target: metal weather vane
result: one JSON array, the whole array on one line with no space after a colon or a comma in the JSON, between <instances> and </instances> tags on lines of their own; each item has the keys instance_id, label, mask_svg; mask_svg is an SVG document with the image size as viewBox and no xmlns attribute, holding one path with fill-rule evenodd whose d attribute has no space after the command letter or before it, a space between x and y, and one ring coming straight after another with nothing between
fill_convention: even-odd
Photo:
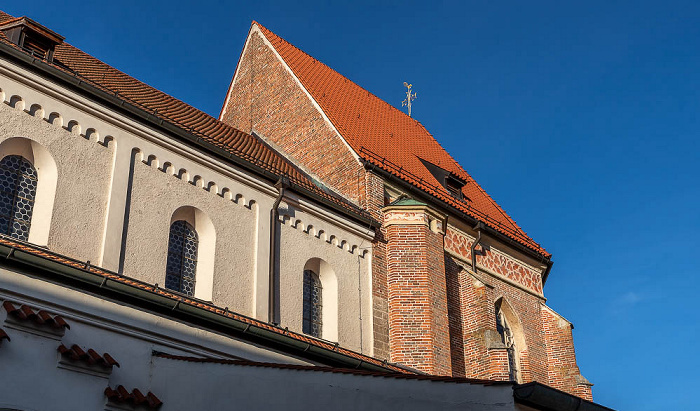
<instances>
[{"instance_id":1,"label":"metal weather vane","mask_svg":"<svg viewBox=\"0 0 700 411\"><path fill-rule=\"evenodd\" d=\"M411 116L411 111L412 101L416 99L417 98L417 94L411 92L412 86L412 84L407 84L409 83L405 82L403 84L407 89L406 94L406 98L402 103L402 107L407 106L408 110L408 114L410 118Z\"/></svg>"}]
</instances>

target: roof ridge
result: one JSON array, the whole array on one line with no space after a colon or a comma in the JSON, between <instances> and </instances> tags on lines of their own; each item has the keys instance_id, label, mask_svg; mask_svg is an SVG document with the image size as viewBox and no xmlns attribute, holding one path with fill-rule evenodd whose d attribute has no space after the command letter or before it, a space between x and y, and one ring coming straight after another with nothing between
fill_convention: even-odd
<instances>
[{"instance_id":1,"label":"roof ridge","mask_svg":"<svg viewBox=\"0 0 700 411\"><path fill-rule=\"evenodd\" d=\"M495 200L484 189L431 133L419 120L413 118L288 41L254 20L251 27L256 26L275 52L328 118L331 123L346 142L362 157L361 151L363 147L385 159L396 163L407 171L411 169L414 174L421 175L422 171L415 168L415 164L401 160L401 156L412 155L431 162L453 173L471 183L463 187L463 193L474 200L470 207L493 220L498 231L508 231L506 235L517 237L518 241L539 253L549 255L542 246L535 242ZM402 153L393 152L391 146L393 138L405 139L409 148ZM419 188L431 195L436 196L434 188L428 189L418 184ZM344 96L350 92L353 96L352 103L348 103ZM427 176L422 177L431 180L435 177ZM477 192L476 198L470 197Z\"/></svg>"}]
</instances>

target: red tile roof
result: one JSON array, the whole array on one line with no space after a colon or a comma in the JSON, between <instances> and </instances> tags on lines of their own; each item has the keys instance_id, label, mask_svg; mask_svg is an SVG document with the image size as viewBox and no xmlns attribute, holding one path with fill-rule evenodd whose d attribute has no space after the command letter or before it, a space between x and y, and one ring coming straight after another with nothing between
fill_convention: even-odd
<instances>
[{"instance_id":1,"label":"red tile roof","mask_svg":"<svg viewBox=\"0 0 700 411\"><path fill-rule=\"evenodd\" d=\"M291 44L258 23L254 22L306 89L320 106L338 131L360 157L466 213L522 244L548 257L548 253L525 233L505 212L447 152L421 123L410 117ZM424 166L421 159L441 167L467 182L462 191L469 201L453 198L449 193Z\"/></svg>"},{"instance_id":2,"label":"red tile roof","mask_svg":"<svg viewBox=\"0 0 700 411\"><path fill-rule=\"evenodd\" d=\"M95 365L110 369L114 366L120 367L119 363L110 355L107 352L102 355L98 354L95 350L91 349L84 351L82 348L75 344L70 348L66 347L63 343L56 349L65 357L73 361L80 361L85 363L88 365Z\"/></svg>"},{"instance_id":3,"label":"red tile roof","mask_svg":"<svg viewBox=\"0 0 700 411\"><path fill-rule=\"evenodd\" d=\"M12 302L4 301L3 306L9 315L21 321L31 321L38 325L44 325L56 329L70 329L69 324L59 315L53 315L44 310L37 310L25 305L20 305L16 307Z\"/></svg>"},{"instance_id":4,"label":"red tile roof","mask_svg":"<svg viewBox=\"0 0 700 411\"><path fill-rule=\"evenodd\" d=\"M108 280L155 293L172 300L175 306L181 303L197 307L273 333L286 336L300 342L335 352L337 354L400 373L413 373L413 372L397 366L342 347L327 341L314 338L307 335L296 333L228 310L203 301L189 298L141 281L92 266L88 263L83 262L63 256L33 245L15 240L0 234L0 245L21 251L49 261L88 272L103 277L104 281Z\"/></svg>"},{"instance_id":5,"label":"red tile roof","mask_svg":"<svg viewBox=\"0 0 700 411\"><path fill-rule=\"evenodd\" d=\"M10 339L9 335L1 328L0 329L0 344L1 344L3 339L6 339L8 342L12 340Z\"/></svg>"},{"instance_id":6,"label":"red tile roof","mask_svg":"<svg viewBox=\"0 0 700 411\"><path fill-rule=\"evenodd\" d=\"M105 396L111 401L117 403L125 403L130 405L133 407L140 406L144 406L148 408L155 409L160 407L164 404L150 391L144 396L141 391L135 388L130 393L123 385L118 385L115 390L110 387L107 387L104 392Z\"/></svg>"},{"instance_id":7,"label":"red tile roof","mask_svg":"<svg viewBox=\"0 0 700 411\"><path fill-rule=\"evenodd\" d=\"M209 363L271 368L304 371L312 371L363 376L368 376L389 378L421 380L488 385L499 384L512 384L511 382L495 381L489 380L419 374L394 373L390 372L374 371L332 367L276 363L248 361L249 360L232 360L173 355L159 352L155 352L154 356L167 359L199 363Z\"/></svg>"},{"instance_id":8,"label":"red tile roof","mask_svg":"<svg viewBox=\"0 0 700 411\"><path fill-rule=\"evenodd\" d=\"M199 138L204 142L227 152L247 162L263 169L277 176L287 176L293 185L303 188L346 211L369 218L369 214L342 198L317 186L315 182L285 158L272 149L258 138L236 129L197 109L116 69L65 42L56 46L53 66L103 91L113 95L149 113L154 117L171 124ZM0 25L12 20L12 16L0 11ZM4 34L0 32L0 42L19 49L16 45L8 40Z\"/></svg>"}]
</instances>

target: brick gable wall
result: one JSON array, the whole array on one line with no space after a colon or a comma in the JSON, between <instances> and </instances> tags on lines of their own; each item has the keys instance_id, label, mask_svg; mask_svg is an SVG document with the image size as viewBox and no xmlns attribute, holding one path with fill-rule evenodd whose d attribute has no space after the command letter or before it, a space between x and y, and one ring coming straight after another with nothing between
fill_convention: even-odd
<instances>
[{"instance_id":1,"label":"brick gable wall","mask_svg":"<svg viewBox=\"0 0 700 411\"><path fill-rule=\"evenodd\" d=\"M347 146L325 119L309 97L300 87L290 72L276 56L258 31L253 31L239 63L235 80L230 89L226 106L221 121L248 133L254 132L273 145L280 148L294 162L311 175L316 176L331 188L352 201L358 204L365 171Z\"/></svg>"},{"instance_id":2,"label":"brick gable wall","mask_svg":"<svg viewBox=\"0 0 700 411\"><path fill-rule=\"evenodd\" d=\"M504 297L516 313L522 325L526 345L519 353L521 382L538 381L585 398L590 398L590 385L585 385L578 371L570 329L562 329L551 313L543 308L541 267L530 265L511 252L500 251L499 246L479 248L477 259L480 270L475 277L467 271L471 257L469 249L475 238L451 226L443 228L445 234L438 234L427 225L382 225L372 245L372 286L373 356L401 363L430 373L497 380L508 380L508 358L496 332L495 303L498 298ZM302 168L365 209L378 221L384 221L384 178L359 164L346 145L257 32L253 32L239 63L236 81L232 86L222 120L245 131L255 131L286 154Z\"/></svg>"}]
</instances>

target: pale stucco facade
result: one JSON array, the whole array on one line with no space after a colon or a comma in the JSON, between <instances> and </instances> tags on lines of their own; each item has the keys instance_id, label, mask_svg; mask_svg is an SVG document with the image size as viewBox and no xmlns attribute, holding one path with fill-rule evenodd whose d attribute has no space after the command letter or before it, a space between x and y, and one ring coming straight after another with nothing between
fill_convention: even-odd
<instances>
[{"instance_id":1,"label":"pale stucco facade","mask_svg":"<svg viewBox=\"0 0 700 411\"><path fill-rule=\"evenodd\" d=\"M36 143L45 148L57 166L55 171L44 171L37 165L40 181L55 173L55 199L52 206L44 206L37 200L31 231L46 230L48 234L47 249L152 284L164 285L169 229L174 216L183 207L198 211L208 223L196 228L201 238L194 297L267 322L269 285L270 211L278 192L274 185L230 164L214 159L168 135L149 128L58 85L49 82L4 60L0 60L0 152L3 142L16 138ZM328 280L324 287L324 338L350 349L372 355L371 294L371 242L373 230L323 206L289 191L282 201L279 222L279 325L301 333L302 303L302 273L307 264L322 260Z\"/></svg>"}]
</instances>

